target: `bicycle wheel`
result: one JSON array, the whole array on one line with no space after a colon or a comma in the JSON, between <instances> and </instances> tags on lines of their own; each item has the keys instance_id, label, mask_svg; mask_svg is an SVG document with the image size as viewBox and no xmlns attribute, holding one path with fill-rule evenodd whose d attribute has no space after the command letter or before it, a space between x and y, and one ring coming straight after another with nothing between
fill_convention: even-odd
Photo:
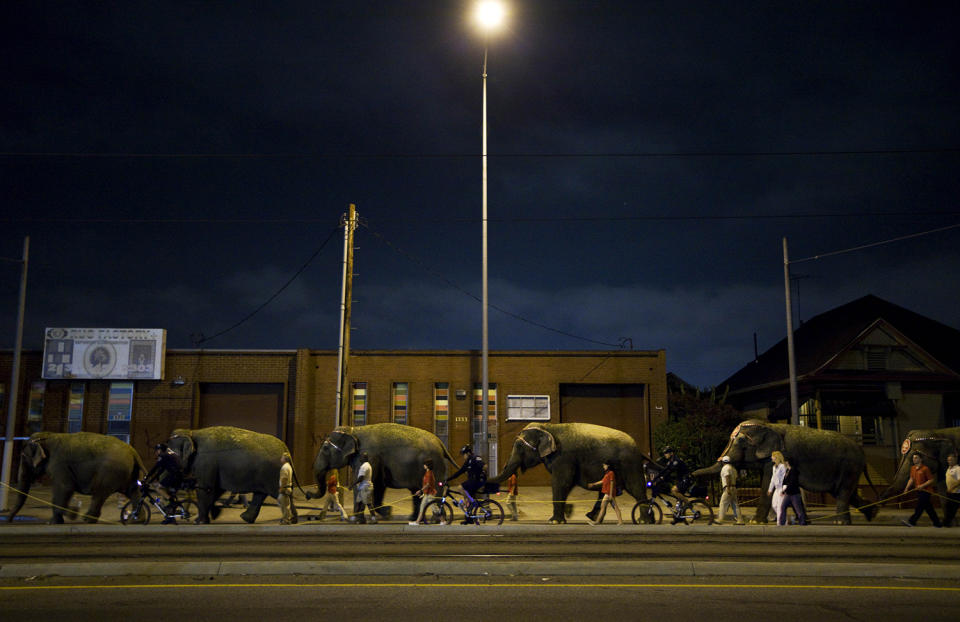
<instances>
[{"instance_id":1,"label":"bicycle wheel","mask_svg":"<svg viewBox=\"0 0 960 622\"><path fill-rule=\"evenodd\" d=\"M656 502L649 500L644 500L636 503L632 511L632 519L634 524L660 524L662 520L662 510Z\"/></svg>"},{"instance_id":2,"label":"bicycle wheel","mask_svg":"<svg viewBox=\"0 0 960 622\"><path fill-rule=\"evenodd\" d=\"M449 525L453 519L453 511L449 504L440 499L434 499L428 503L424 509L423 515L423 520L425 524L440 524Z\"/></svg>"},{"instance_id":3,"label":"bicycle wheel","mask_svg":"<svg viewBox=\"0 0 960 622\"><path fill-rule=\"evenodd\" d=\"M121 508L120 517L121 523L125 524L149 524L151 513L149 505L146 499L136 501L130 500Z\"/></svg>"},{"instance_id":4,"label":"bicycle wheel","mask_svg":"<svg viewBox=\"0 0 960 622\"><path fill-rule=\"evenodd\" d=\"M196 519L198 515L198 507L192 500L185 500L180 503L181 508L179 509L175 518L182 519L186 521L190 521Z\"/></svg>"},{"instance_id":5,"label":"bicycle wheel","mask_svg":"<svg viewBox=\"0 0 960 622\"><path fill-rule=\"evenodd\" d=\"M682 508L680 517L685 524L711 525L714 521L714 516L713 511L709 504L703 499L699 498L695 498L687 502Z\"/></svg>"},{"instance_id":6,"label":"bicycle wheel","mask_svg":"<svg viewBox=\"0 0 960 622\"><path fill-rule=\"evenodd\" d=\"M498 525L502 524L504 517L503 508L497 501L490 499L486 499L479 502L475 519L478 524L491 524Z\"/></svg>"}]
</instances>

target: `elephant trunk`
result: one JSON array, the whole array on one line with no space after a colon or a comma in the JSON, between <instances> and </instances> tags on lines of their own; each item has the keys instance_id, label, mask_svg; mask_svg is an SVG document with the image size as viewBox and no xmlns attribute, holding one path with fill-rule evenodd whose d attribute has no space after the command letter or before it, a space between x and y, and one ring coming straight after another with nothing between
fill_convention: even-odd
<instances>
[{"instance_id":1,"label":"elephant trunk","mask_svg":"<svg viewBox=\"0 0 960 622\"><path fill-rule=\"evenodd\" d=\"M514 451L503 468L500 473L493 477L488 479L489 482L496 483L501 483L519 470L523 471L523 464L521 459L516 451Z\"/></svg>"},{"instance_id":2,"label":"elephant trunk","mask_svg":"<svg viewBox=\"0 0 960 622\"><path fill-rule=\"evenodd\" d=\"M17 514L22 508L25 502L33 481L33 473L22 459L19 467L18 474L17 489L13 492L15 499L14 503L7 518L8 522L12 522Z\"/></svg>"},{"instance_id":3,"label":"elephant trunk","mask_svg":"<svg viewBox=\"0 0 960 622\"><path fill-rule=\"evenodd\" d=\"M696 470L691 475L696 478L711 476L718 476L723 467L723 462L717 461L714 465Z\"/></svg>"},{"instance_id":4,"label":"elephant trunk","mask_svg":"<svg viewBox=\"0 0 960 622\"><path fill-rule=\"evenodd\" d=\"M901 458L900 464L897 471L888 488L883 491L880 496L881 501L888 499L897 495L902 492L906 485L909 478L910 470L912 463L909 458L909 454L904 454Z\"/></svg>"}]
</instances>

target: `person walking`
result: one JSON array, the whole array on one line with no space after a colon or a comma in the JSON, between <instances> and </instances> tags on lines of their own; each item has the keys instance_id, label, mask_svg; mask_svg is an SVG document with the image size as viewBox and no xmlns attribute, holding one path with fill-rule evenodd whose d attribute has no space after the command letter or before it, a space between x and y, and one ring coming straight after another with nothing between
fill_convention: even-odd
<instances>
[{"instance_id":1,"label":"person walking","mask_svg":"<svg viewBox=\"0 0 960 622\"><path fill-rule=\"evenodd\" d=\"M516 473L513 473L507 481L507 504L508 508L511 512L511 521L518 521L518 509L517 505L518 491L518 482Z\"/></svg>"},{"instance_id":2,"label":"person walking","mask_svg":"<svg viewBox=\"0 0 960 622\"><path fill-rule=\"evenodd\" d=\"M934 486L936 481L934 476L928 467L922 463L921 455L916 452L912 455L912 463L909 480L903 491L905 493L911 490L916 490L916 505L915 510L911 517L902 521L906 526L915 527L924 510L932 520L934 527L942 527L939 518L932 505L930 491Z\"/></svg>"},{"instance_id":3,"label":"person walking","mask_svg":"<svg viewBox=\"0 0 960 622\"><path fill-rule=\"evenodd\" d=\"M289 455L283 455L281 459L281 465L279 475L279 483L278 502L282 515L280 525L289 525L297 522L292 513L293 497L293 471Z\"/></svg>"},{"instance_id":4,"label":"person walking","mask_svg":"<svg viewBox=\"0 0 960 622\"><path fill-rule=\"evenodd\" d=\"M426 505L436 497L437 491L437 483L432 469L434 465L432 459L427 459L424 464L424 475L422 481L422 488L416 492L421 496L418 517L413 521L409 522L409 525L418 525L422 523L424 519Z\"/></svg>"},{"instance_id":5,"label":"person walking","mask_svg":"<svg viewBox=\"0 0 960 622\"><path fill-rule=\"evenodd\" d=\"M778 525L783 526L787 525L787 516L788 508L792 507L796 515L798 525L807 525L806 515L799 482L799 471L796 465L794 465L785 457L783 463L785 469L782 498L778 516Z\"/></svg>"},{"instance_id":6,"label":"person walking","mask_svg":"<svg viewBox=\"0 0 960 622\"><path fill-rule=\"evenodd\" d=\"M783 484L786 468L784 465L784 457L781 451L772 451L771 458L773 465L772 476L768 488L768 494L771 495L771 508L775 523L779 520L780 508L782 504L783 492Z\"/></svg>"},{"instance_id":7,"label":"person walking","mask_svg":"<svg viewBox=\"0 0 960 622\"><path fill-rule=\"evenodd\" d=\"M960 505L960 465L958 465L956 453L950 453L947 457L946 483L947 497L945 504L943 524L946 528L953 526L955 516Z\"/></svg>"},{"instance_id":8,"label":"person walking","mask_svg":"<svg viewBox=\"0 0 960 622\"><path fill-rule=\"evenodd\" d=\"M377 523L377 519L373 505L374 489L374 485L372 481L372 467L370 463L368 454L365 452L360 455L360 466L357 471L356 478L354 484L354 518L357 522L363 524L367 522L364 516L364 507L369 508L371 523Z\"/></svg>"},{"instance_id":9,"label":"person walking","mask_svg":"<svg viewBox=\"0 0 960 622\"><path fill-rule=\"evenodd\" d=\"M615 499L617 488L617 481L614 466L608 463L603 463L604 475L600 481L590 484L590 488L594 488L599 487L601 492L604 496L602 502L600 511L596 521L588 518L588 522L592 525L597 525L603 522L608 505L612 507L616 513L619 525L623 524L621 511Z\"/></svg>"},{"instance_id":10,"label":"person walking","mask_svg":"<svg viewBox=\"0 0 960 622\"><path fill-rule=\"evenodd\" d=\"M319 499L320 515L320 520L324 518L328 509L333 509L340 513L341 520L346 521L348 517L339 499L339 482L338 471L334 469L328 472L325 482L326 488L326 493Z\"/></svg>"},{"instance_id":11,"label":"person walking","mask_svg":"<svg viewBox=\"0 0 960 622\"><path fill-rule=\"evenodd\" d=\"M737 470L731 463L730 456L723 456L721 460L723 464L720 475L722 491L719 508L718 521L719 524L726 524L726 515L729 510L738 525L743 525L743 520L738 505L736 481L737 481Z\"/></svg>"}]
</instances>

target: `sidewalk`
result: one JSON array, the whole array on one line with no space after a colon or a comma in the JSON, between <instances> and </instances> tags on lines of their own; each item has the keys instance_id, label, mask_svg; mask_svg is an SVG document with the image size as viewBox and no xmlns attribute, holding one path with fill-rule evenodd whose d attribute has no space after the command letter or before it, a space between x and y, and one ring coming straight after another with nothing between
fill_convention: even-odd
<instances>
[{"instance_id":1,"label":"sidewalk","mask_svg":"<svg viewBox=\"0 0 960 622\"><path fill-rule=\"evenodd\" d=\"M552 490L545 486L522 487L518 503L520 524L547 524L552 514ZM34 499L28 499L16 518L13 525L46 524L52 516L49 506L50 491L48 486L34 486L30 494ZM908 529L901 523L912 514L912 509L899 509L894 506L882 506L873 521L868 522L860 512L851 510L852 526L894 527ZM392 506L392 518L379 522L387 524L407 524L412 506L410 494L407 490L387 489L384 503ZM574 509L567 519L569 525L588 524L584 515L594 506L597 492L575 488L570 494L567 501ZM834 526L835 508L831 506L808 506L808 520L812 526ZM103 506L100 524L120 524L120 509L126 499L120 495L113 495ZM254 525L279 525L281 514L275 499L267 498ZM306 500L301 492L297 489L294 499L301 522L317 517L319 510L316 499ZM244 507L235 505L225 508L213 524L246 524L240 517ZM635 501L630 495L625 494L618 498L625 524L632 524L631 514ZM504 525L510 524L510 513L504 494L490 496L503 506L505 516ZM317 524L342 524L335 512L328 512L325 519ZM742 508L745 521L753 518L756 503ZM616 526L616 516L612 509L608 509L604 524ZM89 496L76 494L73 499L81 501L81 512L89 506ZM345 496L344 509L352 514L352 494L348 491ZM918 524L922 527L930 525L929 518L923 516ZM714 529L738 528L731 525L712 525ZM159 515L155 512L150 524L160 523ZM6 512L0 518L5 524ZM672 527L665 519L665 527ZM714 507L715 519L718 508ZM759 527L746 525L742 527Z\"/></svg>"}]
</instances>

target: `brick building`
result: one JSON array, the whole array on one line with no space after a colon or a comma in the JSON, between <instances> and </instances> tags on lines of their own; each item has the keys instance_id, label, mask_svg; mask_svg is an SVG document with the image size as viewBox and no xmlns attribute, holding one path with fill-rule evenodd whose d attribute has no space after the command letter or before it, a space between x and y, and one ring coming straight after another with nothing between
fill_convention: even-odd
<instances>
[{"instance_id":1,"label":"brick building","mask_svg":"<svg viewBox=\"0 0 960 622\"><path fill-rule=\"evenodd\" d=\"M106 381L41 380L41 351L23 352L15 436L25 436L34 431L87 431L115 434L129 440L150 466L152 445L167 438L173 428L233 425L279 436L291 449L300 478L309 482L312 462L320 442L335 425L337 354L336 350L167 350L163 380ZM633 436L644 451L650 452L652 430L667 417L665 354L661 351L497 351L489 353L490 415L487 423L492 455L499 468L506 460L517 432L531 421L590 422L621 429ZM353 351L349 362L342 423L355 425L396 421L435 432L455 454L463 444L479 442L480 390L480 353L476 351L435 351ZM0 408L6 414L13 352L0 352ZM547 472L540 466L523 478L529 484L547 483Z\"/></svg>"}]
</instances>

